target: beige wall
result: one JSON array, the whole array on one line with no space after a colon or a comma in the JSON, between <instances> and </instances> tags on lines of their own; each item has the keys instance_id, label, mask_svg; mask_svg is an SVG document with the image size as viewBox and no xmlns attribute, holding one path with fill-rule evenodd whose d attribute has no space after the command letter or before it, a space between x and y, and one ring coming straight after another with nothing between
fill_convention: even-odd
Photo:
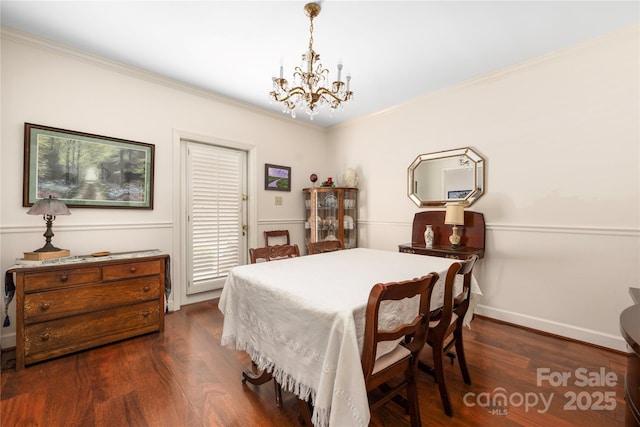
<instances>
[{"instance_id":1,"label":"beige wall","mask_svg":"<svg viewBox=\"0 0 640 427\"><path fill-rule=\"evenodd\" d=\"M637 26L434 93L377 115L332 128L329 133L330 150L339 161L335 169L358 168L362 190L361 209L361 242L364 246L394 250L398 243L409 241L412 217L419 210L406 196L406 168L418 154L469 146L485 156L487 193L471 208L484 213L487 224L487 257L478 265L478 277L484 296L477 311L488 316L618 349L626 348L619 334L618 314L631 303L627 287L640 285L639 190L639 38Z\"/></svg>"},{"instance_id":2,"label":"beige wall","mask_svg":"<svg viewBox=\"0 0 640 427\"><path fill-rule=\"evenodd\" d=\"M42 219L29 216L21 205L24 121L156 144L155 210L151 211L74 209L70 217L59 218L54 225L55 242L75 253L161 248L172 256L174 285L181 290L179 162L176 158L179 135L196 135L207 141L224 141L252 148L255 158L250 183L256 191L252 211L252 243L260 242L262 229L290 228L295 243L302 244L303 216L301 189L307 186L309 173L339 178L348 166L356 168L360 179L360 246L393 250L410 239L411 219L418 208L406 197L406 167L421 153L470 146L487 158L487 193L472 208L485 214L487 225L487 254L476 272L484 294L478 312L493 317L618 349L625 349L618 330L618 315L631 301L626 288L640 285L639 155L638 94L638 27L632 28L426 96L376 115L325 130L223 99L210 94L12 32L2 31L2 109L0 153L0 265L4 272L23 251L42 246ZM292 193L263 191L263 163L292 165ZM3 348L15 344L14 327L1 329ZM182 291L175 291L176 306L190 302ZM274 195L283 196L283 206L274 206Z\"/></svg>"},{"instance_id":3,"label":"beige wall","mask_svg":"<svg viewBox=\"0 0 640 427\"><path fill-rule=\"evenodd\" d=\"M156 144L154 210L106 209L72 209L72 216L57 218L54 224L54 243L76 255L105 250L113 252L157 248L171 254L173 283L172 308L178 308L182 304L218 295L213 292L188 299L184 290L180 240L180 185L179 136L188 136L208 142L218 142L249 148L254 156L249 185L254 191L250 206L250 245L262 244L262 229L292 227L293 241L302 245L303 201L301 189L309 184L308 178L311 173L326 174L326 133L324 129L292 120L285 115L268 113L194 88L97 58L3 28L1 52L1 91L2 95L0 165L0 267L3 272L25 251L43 246L44 223L40 217L27 215L22 205L23 147L23 127L25 122ZM292 166L292 192L264 191L264 163ZM0 328L3 348L15 344L15 322L10 328ZM274 195L284 198L282 206L275 206ZM15 302L8 311L15 321Z\"/></svg>"}]
</instances>

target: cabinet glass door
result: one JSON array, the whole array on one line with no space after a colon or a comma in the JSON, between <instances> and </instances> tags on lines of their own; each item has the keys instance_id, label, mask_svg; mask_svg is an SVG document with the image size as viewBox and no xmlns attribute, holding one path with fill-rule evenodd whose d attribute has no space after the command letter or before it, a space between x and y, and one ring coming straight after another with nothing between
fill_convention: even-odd
<instances>
[{"instance_id":1,"label":"cabinet glass door","mask_svg":"<svg viewBox=\"0 0 640 427\"><path fill-rule=\"evenodd\" d=\"M343 210L343 230L344 228L343 237L343 242L346 249L357 247L357 194L356 190L351 190L347 189L344 191Z\"/></svg>"}]
</instances>

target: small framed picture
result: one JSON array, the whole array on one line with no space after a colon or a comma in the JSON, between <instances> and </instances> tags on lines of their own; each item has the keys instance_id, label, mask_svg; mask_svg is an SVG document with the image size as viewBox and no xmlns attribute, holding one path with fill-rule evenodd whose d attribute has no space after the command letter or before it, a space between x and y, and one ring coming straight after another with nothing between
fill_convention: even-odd
<instances>
[{"instance_id":1,"label":"small framed picture","mask_svg":"<svg viewBox=\"0 0 640 427\"><path fill-rule=\"evenodd\" d=\"M291 167L269 164L265 164L265 190L282 191L291 191Z\"/></svg>"}]
</instances>

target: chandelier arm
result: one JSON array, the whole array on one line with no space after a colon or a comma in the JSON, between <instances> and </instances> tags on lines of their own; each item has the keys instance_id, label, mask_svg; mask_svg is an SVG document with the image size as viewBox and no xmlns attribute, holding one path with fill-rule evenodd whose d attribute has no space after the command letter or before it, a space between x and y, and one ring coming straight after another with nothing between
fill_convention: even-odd
<instances>
[{"instance_id":1,"label":"chandelier arm","mask_svg":"<svg viewBox=\"0 0 640 427\"><path fill-rule=\"evenodd\" d=\"M348 98L347 95L351 92L347 92L344 99L339 97L336 95L331 91L325 88L320 88L314 93L316 93L321 96L329 95L333 99L341 102L345 102Z\"/></svg>"},{"instance_id":2,"label":"chandelier arm","mask_svg":"<svg viewBox=\"0 0 640 427\"><path fill-rule=\"evenodd\" d=\"M293 96L300 95L304 95L306 92L302 87L298 86L297 87L291 88L288 92L286 97L282 98L278 98L276 93L275 97L277 101L282 102L286 101L293 97ZM271 92L272 94L275 92Z\"/></svg>"},{"instance_id":3,"label":"chandelier arm","mask_svg":"<svg viewBox=\"0 0 640 427\"><path fill-rule=\"evenodd\" d=\"M322 87L315 91L307 91L303 88L299 86L291 88L287 94L287 96L283 98L279 98L276 94L274 95L277 101L283 102L286 101L292 97L297 95L301 95L310 94L319 96L328 96L332 98L337 101L344 102L348 99L348 95L352 92L347 92L344 98L341 98L333 93L333 92L323 87ZM270 92L273 94L275 92Z\"/></svg>"}]
</instances>

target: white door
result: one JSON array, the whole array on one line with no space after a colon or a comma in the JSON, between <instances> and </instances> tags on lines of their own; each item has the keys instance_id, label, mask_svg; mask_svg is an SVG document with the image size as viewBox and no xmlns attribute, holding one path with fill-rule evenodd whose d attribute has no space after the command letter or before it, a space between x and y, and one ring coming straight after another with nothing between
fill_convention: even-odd
<instances>
[{"instance_id":1,"label":"white door","mask_svg":"<svg viewBox=\"0 0 640 427\"><path fill-rule=\"evenodd\" d=\"M245 151L189 141L185 141L186 145L187 187L186 191L187 211L187 256L186 260L187 282L186 292L188 295L222 288L229 270L235 266L246 263L246 234L243 227L246 222L246 211L245 206L247 158Z\"/></svg>"}]
</instances>

